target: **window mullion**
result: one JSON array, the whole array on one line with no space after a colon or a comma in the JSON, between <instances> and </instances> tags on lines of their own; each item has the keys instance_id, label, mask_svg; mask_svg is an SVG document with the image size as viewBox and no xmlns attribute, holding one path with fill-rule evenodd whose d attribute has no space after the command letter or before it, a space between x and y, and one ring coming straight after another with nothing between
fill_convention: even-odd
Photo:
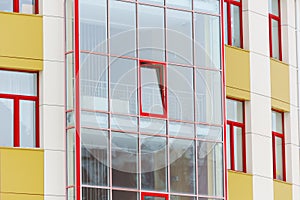
<instances>
[{"instance_id":1,"label":"window mullion","mask_svg":"<svg viewBox=\"0 0 300 200\"><path fill-rule=\"evenodd\" d=\"M20 147L20 102L19 98L15 98L14 101L14 147Z\"/></svg>"}]
</instances>

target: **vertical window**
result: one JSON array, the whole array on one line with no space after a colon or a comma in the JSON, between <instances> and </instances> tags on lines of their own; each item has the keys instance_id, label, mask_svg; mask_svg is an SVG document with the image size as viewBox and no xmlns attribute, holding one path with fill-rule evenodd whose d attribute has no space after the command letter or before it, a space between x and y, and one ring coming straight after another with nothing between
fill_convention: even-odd
<instances>
[{"instance_id":1,"label":"vertical window","mask_svg":"<svg viewBox=\"0 0 300 200\"><path fill-rule=\"evenodd\" d=\"M273 157L273 178L276 179L285 181L286 179L285 164L285 147L284 126L284 120L283 113L272 110L272 137Z\"/></svg>"},{"instance_id":2,"label":"vertical window","mask_svg":"<svg viewBox=\"0 0 300 200\"><path fill-rule=\"evenodd\" d=\"M39 132L38 119L38 107L37 84L37 74L33 73L17 72L0 70L0 128L0 146L28 147L39 147L39 137L38 130Z\"/></svg>"},{"instance_id":3,"label":"vertical window","mask_svg":"<svg viewBox=\"0 0 300 200\"><path fill-rule=\"evenodd\" d=\"M166 102L166 96L165 65L162 63L144 61L140 61L140 85L139 89L140 95L140 112L142 116L147 116L166 117L167 106Z\"/></svg>"},{"instance_id":4,"label":"vertical window","mask_svg":"<svg viewBox=\"0 0 300 200\"><path fill-rule=\"evenodd\" d=\"M1 0L0 5L0 11L11 12L17 12L29 14L38 14L38 0Z\"/></svg>"},{"instance_id":5,"label":"vertical window","mask_svg":"<svg viewBox=\"0 0 300 200\"><path fill-rule=\"evenodd\" d=\"M226 44L238 47L243 48L243 42L242 21L242 0L224 0L224 13L225 33L225 44Z\"/></svg>"},{"instance_id":6,"label":"vertical window","mask_svg":"<svg viewBox=\"0 0 300 200\"><path fill-rule=\"evenodd\" d=\"M227 125L226 130L227 144L227 152L228 160L227 158L228 164L227 162L228 169L246 172L246 153L245 134L245 130L244 107L244 103L241 101L234 100L230 99L227 99Z\"/></svg>"},{"instance_id":7,"label":"vertical window","mask_svg":"<svg viewBox=\"0 0 300 200\"><path fill-rule=\"evenodd\" d=\"M281 28L280 9L280 1L278 0L269 0L269 29L270 49L270 56L279 60L282 60L282 55L281 36Z\"/></svg>"}]
</instances>

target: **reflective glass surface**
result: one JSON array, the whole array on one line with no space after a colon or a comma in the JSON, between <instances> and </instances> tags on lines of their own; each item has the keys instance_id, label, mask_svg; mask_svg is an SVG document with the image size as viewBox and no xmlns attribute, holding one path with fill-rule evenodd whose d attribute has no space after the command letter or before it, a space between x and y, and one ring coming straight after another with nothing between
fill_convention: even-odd
<instances>
[{"instance_id":1,"label":"reflective glass surface","mask_svg":"<svg viewBox=\"0 0 300 200\"><path fill-rule=\"evenodd\" d=\"M35 13L35 0L19 0L19 11L20 13L33 14Z\"/></svg>"},{"instance_id":2,"label":"reflective glass surface","mask_svg":"<svg viewBox=\"0 0 300 200\"><path fill-rule=\"evenodd\" d=\"M36 146L36 105L34 101L28 101L22 100L19 102L20 106L20 146L23 147L30 147L32 148Z\"/></svg>"},{"instance_id":3,"label":"reflective glass surface","mask_svg":"<svg viewBox=\"0 0 300 200\"><path fill-rule=\"evenodd\" d=\"M11 12L13 11L13 1L15 0L3 0L1 1L0 2L0 11Z\"/></svg>"},{"instance_id":4,"label":"reflective glass surface","mask_svg":"<svg viewBox=\"0 0 300 200\"><path fill-rule=\"evenodd\" d=\"M0 128L1 126L0 133L0 146L8 146L12 147L14 143L14 102L12 99L8 99L0 98Z\"/></svg>"}]
</instances>

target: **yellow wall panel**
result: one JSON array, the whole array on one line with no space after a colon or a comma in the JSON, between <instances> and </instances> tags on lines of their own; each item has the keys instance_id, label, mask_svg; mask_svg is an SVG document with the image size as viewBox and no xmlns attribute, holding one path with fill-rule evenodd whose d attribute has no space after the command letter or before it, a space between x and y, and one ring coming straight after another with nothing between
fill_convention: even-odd
<instances>
[{"instance_id":1,"label":"yellow wall panel","mask_svg":"<svg viewBox=\"0 0 300 200\"><path fill-rule=\"evenodd\" d=\"M276 60L272 59L270 60L271 80L271 90L272 104L272 108L274 108L285 111L289 111L290 98L289 87L289 67L288 65Z\"/></svg>"},{"instance_id":2,"label":"yellow wall panel","mask_svg":"<svg viewBox=\"0 0 300 200\"><path fill-rule=\"evenodd\" d=\"M274 191L274 200L292 200L292 184L280 181L274 180L274 185L273 183Z\"/></svg>"},{"instance_id":3,"label":"yellow wall panel","mask_svg":"<svg viewBox=\"0 0 300 200\"><path fill-rule=\"evenodd\" d=\"M20 58L2 57L0 55L0 68L11 69L20 70L39 71L43 69L43 61L41 60L28 59Z\"/></svg>"},{"instance_id":4,"label":"yellow wall panel","mask_svg":"<svg viewBox=\"0 0 300 200\"><path fill-rule=\"evenodd\" d=\"M29 195L23 194L7 193L0 193L0 200L43 200L44 198L44 196L42 195Z\"/></svg>"},{"instance_id":5,"label":"yellow wall panel","mask_svg":"<svg viewBox=\"0 0 300 200\"><path fill-rule=\"evenodd\" d=\"M226 95L231 97L236 98L247 100L250 100L250 56L248 51L241 49L229 46L225 46L225 58L226 80L226 88L227 90Z\"/></svg>"},{"instance_id":6,"label":"yellow wall panel","mask_svg":"<svg viewBox=\"0 0 300 200\"><path fill-rule=\"evenodd\" d=\"M16 61L17 63L16 69L26 66L27 68L28 61L25 61L26 59L40 62L40 64L34 64L34 66L29 66L27 70L35 70L40 68L41 63L43 59L43 23L42 16L34 15L29 15L16 13L12 13L0 12L0 25L1 23L0 40L1 48L0 48L0 66L3 68L10 68L12 63L13 65ZM1 62L5 58L4 63ZM7 61L12 58L12 61Z\"/></svg>"},{"instance_id":7,"label":"yellow wall panel","mask_svg":"<svg viewBox=\"0 0 300 200\"><path fill-rule=\"evenodd\" d=\"M229 200L253 200L252 175L244 173L232 171L230 169L228 172L228 190Z\"/></svg>"},{"instance_id":8,"label":"yellow wall panel","mask_svg":"<svg viewBox=\"0 0 300 200\"><path fill-rule=\"evenodd\" d=\"M44 154L43 150L28 149L14 148L0 148L0 193L8 193L42 195L44 194Z\"/></svg>"}]
</instances>

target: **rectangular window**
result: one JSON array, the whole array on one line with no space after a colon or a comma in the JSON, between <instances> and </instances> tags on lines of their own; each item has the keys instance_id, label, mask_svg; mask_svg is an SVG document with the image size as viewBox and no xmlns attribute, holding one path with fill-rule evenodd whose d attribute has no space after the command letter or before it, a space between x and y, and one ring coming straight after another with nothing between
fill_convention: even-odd
<instances>
[{"instance_id":1,"label":"rectangular window","mask_svg":"<svg viewBox=\"0 0 300 200\"><path fill-rule=\"evenodd\" d=\"M0 131L0 146L29 147L39 147L39 137L38 114L38 109L37 82L37 73L32 73L9 71L1 70L0 73L0 126L2 127Z\"/></svg>"},{"instance_id":2,"label":"rectangular window","mask_svg":"<svg viewBox=\"0 0 300 200\"><path fill-rule=\"evenodd\" d=\"M0 5L0 11L11 12L16 12L28 14L38 14L38 0L1 0Z\"/></svg>"},{"instance_id":3,"label":"rectangular window","mask_svg":"<svg viewBox=\"0 0 300 200\"><path fill-rule=\"evenodd\" d=\"M283 114L282 112L278 112L273 110L272 113L272 137L273 157L273 178L276 179L286 181L285 158L285 147L284 126L284 119Z\"/></svg>"},{"instance_id":4,"label":"rectangular window","mask_svg":"<svg viewBox=\"0 0 300 200\"><path fill-rule=\"evenodd\" d=\"M269 30L270 50L270 57L272 57L279 60L282 60L282 55L281 36L281 28L280 9L280 1L278 0L269 0Z\"/></svg>"},{"instance_id":5,"label":"rectangular window","mask_svg":"<svg viewBox=\"0 0 300 200\"><path fill-rule=\"evenodd\" d=\"M165 118L167 113L166 88L166 75L165 64L156 62L148 61L140 61L139 65L140 79L139 94L140 92L140 114L143 116L148 116L161 117Z\"/></svg>"},{"instance_id":6,"label":"rectangular window","mask_svg":"<svg viewBox=\"0 0 300 200\"><path fill-rule=\"evenodd\" d=\"M227 162L228 169L246 172L246 151L245 134L245 130L244 107L244 103L241 101L229 99L227 99L227 129L226 127L227 135L226 133L227 141Z\"/></svg>"},{"instance_id":7,"label":"rectangular window","mask_svg":"<svg viewBox=\"0 0 300 200\"><path fill-rule=\"evenodd\" d=\"M224 8L225 36L225 44L226 44L238 47L243 48L243 34L242 29L243 31L242 22L242 0L224 0Z\"/></svg>"}]
</instances>

